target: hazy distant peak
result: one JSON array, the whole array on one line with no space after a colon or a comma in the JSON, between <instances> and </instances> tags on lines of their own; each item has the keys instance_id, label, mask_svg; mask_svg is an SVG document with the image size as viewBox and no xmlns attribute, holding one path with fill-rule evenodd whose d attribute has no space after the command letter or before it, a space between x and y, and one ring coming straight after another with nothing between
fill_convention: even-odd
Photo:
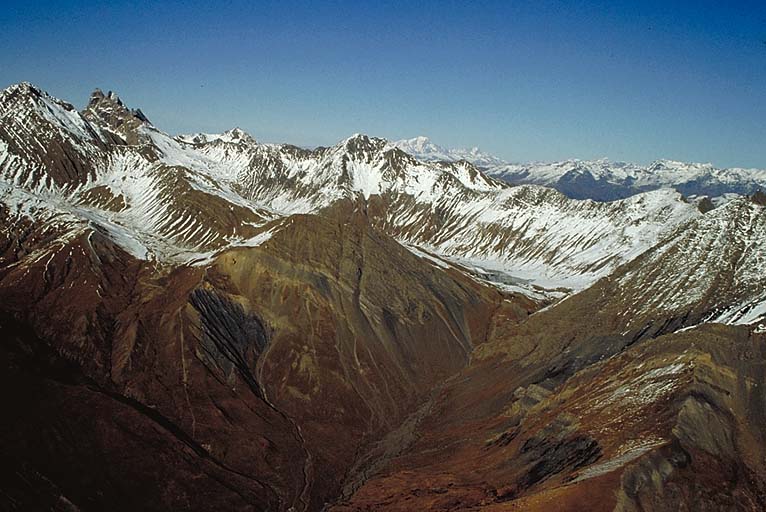
<instances>
[{"instance_id":1,"label":"hazy distant peak","mask_svg":"<svg viewBox=\"0 0 766 512\"><path fill-rule=\"evenodd\" d=\"M483 152L477 147L473 147L469 149L460 149L446 148L436 144L427 136L422 135L409 139L404 139L392 142L392 145L399 148L417 158L424 161L457 161L464 160L480 167L484 167L504 164L503 160L493 155Z\"/></svg>"},{"instance_id":2,"label":"hazy distant peak","mask_svg":"<svg viewBox=\"0 0 766 512\"><path fill-rule=\"evenodd\" d=\"M247 132L238 127L236 127L221 133L206 133L184 134L176 136L176 139L191 144L204 144L218 141L226 143L239 144L256 144L257 140Z\"/></svg>"}]
</instances>

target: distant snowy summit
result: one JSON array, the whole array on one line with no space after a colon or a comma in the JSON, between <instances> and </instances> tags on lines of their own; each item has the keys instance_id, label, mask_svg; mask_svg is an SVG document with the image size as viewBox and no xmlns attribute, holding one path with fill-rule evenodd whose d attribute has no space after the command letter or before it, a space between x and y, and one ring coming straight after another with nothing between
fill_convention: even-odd
<instances>
[{"instance_id":1,"label":"distant snowy summit","mask_svg":"<svg viewBox=\"0 0 766 512\"><path fill-rule=\"evenodd\" d=\"M476 147L469 149L457 149L445 148L434 143L427 137L422 136L409 139L404 139L393 142L391 144L409 154L420 160L429 162L434 161L445 161L454 162L463 160L471 163L479 167L488 167L502 165L508 163L503 160L493 155L481 151Z\"/></svg>"},{"instance_id":2,"label":"distant snowy summit","mask_svg":"<svg viewBox=\"0 0 766 512\"><path fill-rule=\"evenodd\" d=\"M218 141L230 143L256 143L256 141L250 134L239 128L236 127L222 133L214 134L206 133L184 134L176 136L176 140L191 144L204 144Z\"/></svg>"}]
</instances>

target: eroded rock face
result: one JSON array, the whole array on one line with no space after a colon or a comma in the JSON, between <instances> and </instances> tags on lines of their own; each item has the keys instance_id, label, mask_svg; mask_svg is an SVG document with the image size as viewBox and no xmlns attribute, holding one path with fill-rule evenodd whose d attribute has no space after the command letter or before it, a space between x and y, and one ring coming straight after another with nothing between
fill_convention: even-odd
<instances>
[{"instance_id":1,"label":"eroded rock face","mask_svg":"<svg viewBox=\"0 0 766 512\"><path fill-rule=\"evenodd\" d=\"M453 276L430 266L382 234L371 228L362 213L340 208L343 221L331 217L295 216L278 234L257 250L234 250L223 255L208 273L211 285L227 289L260 313L271 333L264 353L257 365L256 377L270 403L296 421L312 454L313 492L316 499L312 506L321 507L323 501L336 494L359 449L393 429L427 397L433 387L466 364L473 345L484 341L489 316L501 299L499 294L457 274ZM338 432L343 432L344 442L337 443Z\"/></svg>"},{"instance_id":2,"label":"eroded rock face","mask_svg":"<svg viewBox=\"0 0 766 512\"><path fill-rule=\"evenodd\" d=\"M261 388L251 369L255 367L259 357L265 351L268 341L268 334L262 320L250 312L246 311L242 305L221 294L206 288L197 288L190 294L190 302L197 311L202 327L200 352L206 366L217 369L224 380L231 381L235 372L243 379L256 395L262 398Z\"/></svg>"},{"instance_id":3,"label":"eroded rock face","mask_svg":"<svg viewBox=\"0 0 766 512\"><path fill-rule=\"evenodd\" d=\"M118 135L122 140L113 138L112 141L118 143L137 144L146 142L146 138L141 136L137 128L145 124L150 124L148 119L140 109L128 109L117 95L110 90L106 95L99 89L95 89L91 95L89 102L83 113L83 117L97 124L104 124L109 127L110 133Z\"/></svg>"}]
</instances>

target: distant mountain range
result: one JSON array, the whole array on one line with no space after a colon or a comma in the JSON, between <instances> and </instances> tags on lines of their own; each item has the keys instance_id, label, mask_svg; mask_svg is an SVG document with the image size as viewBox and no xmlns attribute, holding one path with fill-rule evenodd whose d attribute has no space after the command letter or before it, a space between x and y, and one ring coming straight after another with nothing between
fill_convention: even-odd
<instances>
[{"instance_id":1,"label":"distant mountain range","mask_svg":"<svg viewBox=\"0 0 766 512\"><path fill-rule=\"evenodd\" d=\"M468 161L480 168L487 174L512 184L533 184L551 187L574 199L593 199L599 201L609 201L626 198L639 193L662 188L673 188L688 197L700 199L707 197L715 204L720 204L735 195L747 195L766 190L766 170L735 168L719 169L710 164L690 163L667 160L658 160L646 166L623 162L612 162L606 159L586 161L574 159L547 163L509 163L474 148L470 150L446 149L433 143L425 136L393 143L422 161Z\"/></svg>"},{"instance_id":2,"label":"distant mountain range","mask_svg":"<svg viewBox=\"0 0 766 512\"><path fill-rule=\"evenodd\" d=\"M569 197L581 199L588 198L600 201L609 201L627 197L642 192L664 188L673 188L688 197L708 197L716 204L726 201L732 195L748 195L766 189L766 170L733 168L723 169L716 168L709 164L688 163L665 160L656 161L647 166L604 160L588 161L569 160L548 164L506 164L485 169L488 174L514 184L538 184L555 188Z\"/></svg>"}]
</instances>

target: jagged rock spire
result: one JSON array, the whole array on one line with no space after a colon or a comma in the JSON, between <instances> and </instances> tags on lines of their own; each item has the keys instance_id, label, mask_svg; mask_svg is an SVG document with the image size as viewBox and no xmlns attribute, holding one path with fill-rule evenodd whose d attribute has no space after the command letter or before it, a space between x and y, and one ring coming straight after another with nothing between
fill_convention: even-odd
<instances>
[{"instance_id":1,"label":"jagged rock spire","mask_svg":"<svg viewBox=\"0 0 766 512\"><path fill-rule=\"evenodd\" d=\"M88 105L82 113L85 118L96 124L105 125L110 131L120 134L128 143L133 144L139 142L141 138L138 129L142 124L152 124L140 109L128 109L116 93L109 91L105 94L101 89L97 88L91 93Z\"/></svg>"}]
</instances>

